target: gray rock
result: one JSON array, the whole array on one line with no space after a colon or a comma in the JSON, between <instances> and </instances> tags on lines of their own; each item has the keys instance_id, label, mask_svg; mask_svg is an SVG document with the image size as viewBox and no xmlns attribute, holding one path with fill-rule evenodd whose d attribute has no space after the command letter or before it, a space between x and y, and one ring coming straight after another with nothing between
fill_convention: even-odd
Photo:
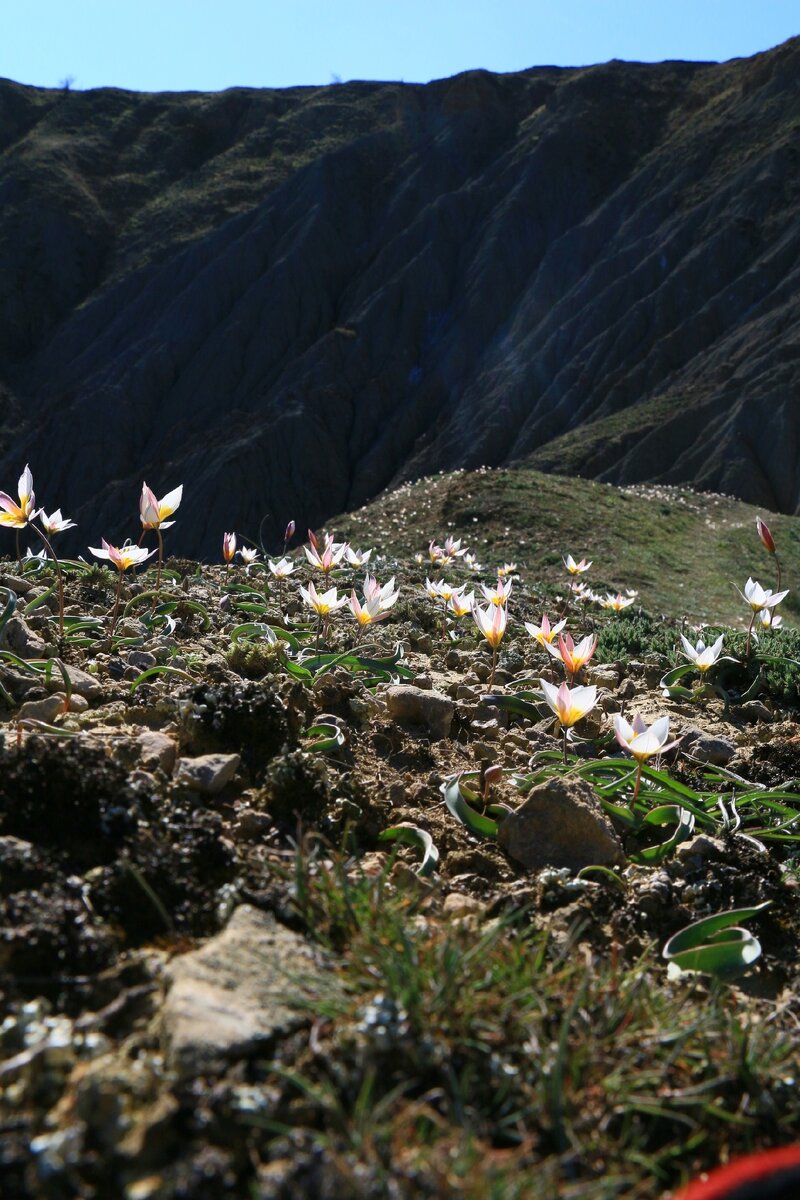
<instances>
[{"instance_id":1,"label":"gray rock","mask_svg":"<svg viewBox=\"0 0 800 1200\"><path fill-rule=\"evenodd\" d=\"M561 867L577 870L589 865L609 865L624 861L622 846L590 785L579 779L551 779L533 789L519 809L500 823L497 841L510 856L530 869L539 869L546 866Z\"/></svg>"},{"instance_id":2,"label":"gray rock","mask_svg":"<svg viewBox=\"0 0 800 1200\"><path fill-rule=\"evenodd\" d=\"M700 865L707 861L717 861L725 857L725 845L723 841L706 834L699 834L677 847L675 854L676 859L687 866Z\"/></svg>"},{"instance_id":3,"label":"gray rock","mask_svg":"<svg viewBox=\"0 0 800 1200\"><path fill-rule=\"evenodd\" d=\"M236 754L213 753L196 757L182 757L178 761L174 777L175 783L203 794L217 794L232 780L240 764L240 756Z\"/></svg>"},{"instance_id":4,"label":"gray rock","mask_svg":"<svg viewBox=\"0 0 800 1200\"><path fill-rule=\"evenodd\" d=\"M7 622L0 634L0 647L7 649L19 657L23 659L52 657L55 653L55 648L47 645L41 637L29 627L21 615L15 613Z\"/></svg>"},{"instance_id":5,"label":"gray rock","mask_svg":"<svg viewBox=\"0 0 800 1200\"><path fill-rule=\"evenodd\" d=\"M57 693L41 699L27 701L22 704L17 715L21 719L31 719L51 724L57 715L65 711L65 701L66 697L64 693Z\"/></svg>"},{"instance_id":6,"label":"gray rock","mask_svg":"<svg viewBox=\"0 0 800 1200\"><path fill-rule=\"evenodd\" d=\"M696 728L691 728L683 734L681 741L681 748L699 760L713 765L726 766L734 756L737 748L733 742L726 738L708 734Z\"/></svg>"},{"instance_id":7,"label":"gray rock","mask_svg":"<svg viewBox=\"0 0 800 1200\"><path fill-rule=\"evenodd\" d=\"M140 671L146 670L156 665L157 660L155 655L149 652L140 650L133 650L129 653L127 661L129 665Z\"/></svg>"},{"instance_id":8,"label":"gray rock","mask_svg":"<svg viewBox=\"0 0 800 1200\"><path fill-rule=\"evenodd\" d=\"M177 757L177 745L173 739L162 733L148 730L140 733L136 740L139 758L142 767L146 770L153 770L159 768L167 774L171 774Z\"/></svg>"},{"instance_id":9,"label":"gray rock","mask_svg":"<svg viewBox=\"0 0 800 1200\"><path fill-rule=\"evenodd\" d=\"M169 988L162 1012L162 1028L169 1064L185 1077L223 1068L227 1060L240 1058L293 1030L308 1019L302 1008L324 993L328 995L338 990L335 978L325 971L325 959L302 938L279 924L273 916L245 904L236 908L225 930L200 949L173 959L167 968Z\"/></svg>"},{"instance_id":10,"label":"gray rock","mask_svg":"<svg viewBox=\"0 0 800 1200\"><path fill-rule=\"evenodd\" d=\"M426 690L410 685L393 685L386 690L386 698L389 712L396 721L426 725L433 740L441 740L449 735L454 712L454 705L451 699L437 691Z\"/></svg>"},{"instance_id":11,"label":"gray rock","mask_svg":"<svg viewBox=\"0 0 800 1200\"><path fill-rule=\"evenodd\" d=\"M71 690L74 694L81 696L90 701L102 697L103 693L103 686L94 676L74 666L65 664L65 669L70 682ZM50 690L62 690L64 686L64 679L56 664L51 674L49 686Z\"/></svg>"},{"instance_id":12,"label":"gray rock","mask_svg":"<svg viewBox=\"0 0 800 1200\"><path fill-rule=\"evenodd\" d=\"M747 701L739 706L738 711L744 719L751 723L763 722L768 723L773 723L775 719L774 715L768 707L761 700L756 699Z\"/></svg>"}]
</instances>

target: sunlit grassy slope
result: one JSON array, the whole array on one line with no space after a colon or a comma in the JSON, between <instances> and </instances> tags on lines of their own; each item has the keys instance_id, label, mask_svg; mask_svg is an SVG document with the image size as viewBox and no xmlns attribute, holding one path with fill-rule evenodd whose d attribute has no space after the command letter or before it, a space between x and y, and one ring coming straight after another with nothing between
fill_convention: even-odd
<instances>
[{"instance_id":1,"label":"sunlit grassy slope","mask_svg":"<svg viewBox=\"0 0 800 1200\"><path fill-rule=\"evenodd\" d=\"M783 586L792 589L781 611L793 625L800 617L800 599L796 591L800 558L800 518L768 513L726 496L693 492L689 489L649 485L623 488L521 468L446 473L401 486L359 510L331 521L329 526L358 545L375 546L379 553L403 556L425 550L432 537L440 541L449 533L462 538L491 571L501 561L514 560L526 582L557 583L565 578L561 555L587 556L594 563L586 579L596 591L629 587L639 589L642 603L648 610L691 621L745 625L748 613L733 584L742 589L749 574L767 587L775 587L774 562L757 537L755 518L759 514L770 524L783 566Z\"/></svg>"}]
</instances>

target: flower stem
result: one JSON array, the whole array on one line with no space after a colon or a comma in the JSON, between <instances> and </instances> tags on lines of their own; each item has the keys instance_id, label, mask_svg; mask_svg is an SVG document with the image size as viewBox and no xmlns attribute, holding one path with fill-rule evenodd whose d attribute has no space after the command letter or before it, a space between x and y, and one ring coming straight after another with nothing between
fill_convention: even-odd
<instances>
[{"instance_id":1,"label":"flower stem","mask_svg":"<svg viewBox=\"0 0 800 1200\"><path fill-rule=\"evenodd\" d=\"M497 645L493 646L492 663L488 686L491 688L494 684L497 656Z\"/></svg>"},{"instance_id":2,"label":"flower stem","mask_svg":"<svg viewBox=\"0 0 800 1200\"><path fill-rule=\"evenodd\" d=\"M747 638L745 652L745 658L749 658L751 645L751 635L757 611L753 610L750 623L748 627Z\"/></svg>"},{"instance_id":3,"label":"flower stem","mask_svg":"<svg viewBox=\"0 0 800 1200\"><path fill-rule=\"evenodd\" d=\"M59 634L62 641L64 637L64 606L65 608L64 596L63 577L59 562L50 542L43 531L37 526L33 525L32 527L37 533L52 557L57 575L59 600Z\"/></svg>"},{"instance_id":4,"label":"flower stem","mask_svg":"<svg viewBox=\"0 0 800 1200\"><path fill-rule=\"evenodd\" d=\"M111 620L111 624L109 632L109 637L113 637L117 622L119 610L123 577L123 571L118 571L118 582L114 606L112 611Z\"/></svg>"},{"instance_id":5,"label":"flower stem","mask_svg":"<svg viewBox=\"0 0 800 1200\"><path fill-rule=\"evenodd\" d=\"M638 797L642 776L642 762L637 760L637 773L633 795L631 799L630 806L632 809Z\"/></svg>"}]
</instances>

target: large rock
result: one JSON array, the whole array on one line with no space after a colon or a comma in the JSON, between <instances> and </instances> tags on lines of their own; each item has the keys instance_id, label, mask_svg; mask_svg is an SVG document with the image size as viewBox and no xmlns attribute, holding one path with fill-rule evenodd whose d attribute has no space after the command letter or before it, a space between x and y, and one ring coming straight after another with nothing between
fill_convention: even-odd
<instances>
[{"instance_id":1,"label":"large rock","mask_svg":"<svg viewBox=\"0 0 800 1200\"><path fill-rule=\"evenodd\" d=\"M580 779L562 779L554 778L532 789L519 809L503 820L499 827L498 842L510 856L531 870L550 866L577 870L590 865L612 865L624 861L623 849L591 786Z\"/></svg>"},{"instance_id":2,"label":"large rock","mask_svg":"<svg viewBox=\"0 0 800 1200\"><path fill-rule=\"evenodd\" d=\"M0 486L10 492L27 457L40 489L80 522L58 545L69 555L128 525L143 477L159 490L187 485L172 545L193 556L218 556L220 528L260 529L277 544L289 514L303 527L369 499L394 479L461 465L499 464L530 455L543 467L614 481L689 482L790 512L797 508L800 362L796 166L791 136L800 66L800 41L795 39L763 55L724 63L607 64L579 69L538 68L500 76L478 70L428 84L354 82L323 88L148 95L111 88L69 93L0 82L0 247Z\"/></svg>"},{"instance_id":3,"label":"large rock","mask_svg":"<svg viewBox=\"0 0 800 1200\"><path fill-rule=\"evenodd\" d=\"M162 1025L169 1063L182 1074L191 1075L222 1069L227 1061L249 1055L308 1020L304 1006L337 990L335 977L326 967L324 958L301 937L278 923L272 915L243 904L235 910L225 930L198 950L173 958L167 969L169 987L162 1014Z\"/></svg>"}]
</instances>

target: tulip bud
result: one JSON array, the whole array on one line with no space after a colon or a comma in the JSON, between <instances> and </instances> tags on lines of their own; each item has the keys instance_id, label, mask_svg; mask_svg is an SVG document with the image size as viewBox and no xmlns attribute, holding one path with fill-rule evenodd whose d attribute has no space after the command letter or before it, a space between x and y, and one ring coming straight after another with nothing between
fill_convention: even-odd
<instances>
[{"instance_id":1,"label":"tulip bud","mask_svg":"<svg viewBox=\"0 0 800 1200\"><path fill-rule=\"evenodd\" d=\"M756 519L757 531L761 541L768 552L772 554L776 554L776 546L770 530L766 523L758 516Z\"/></svg>"},{"instance_id":2,"label":"tulip bud","mask_svg":"<svg viewBox=\"0 0 800 1200\"><path fill-rule=\"evenodd\" d=\"M229 563L233 560L236 550L237 541L235 532L232 532L223 534L223 557L225 562Z\"/></svg>"},{"instance_id":3,"label":"tulip bud","mask_svg":"<svg viewBox=\"0 0 800 1200\"><path fill-rule=\"evenodd\" d=\"M287 543L291 540L295 533L296 527L296 523L294 520L290 520L286 527L284 538L284 542Z\"/></svg>"}]
</instances>

